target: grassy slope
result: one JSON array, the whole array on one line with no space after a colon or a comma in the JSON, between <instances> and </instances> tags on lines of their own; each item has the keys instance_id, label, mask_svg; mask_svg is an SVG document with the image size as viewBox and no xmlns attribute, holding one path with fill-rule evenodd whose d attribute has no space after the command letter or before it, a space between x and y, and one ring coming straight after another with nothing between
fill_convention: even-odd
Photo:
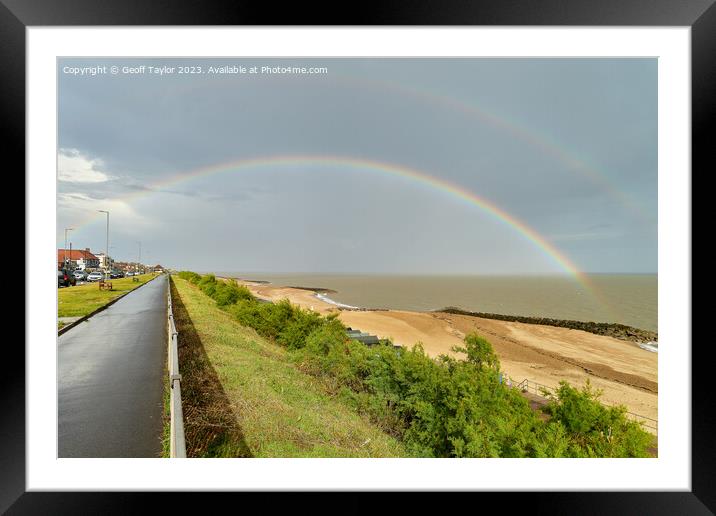
<instances>
[{"instance_id":1,"label":"grassy slope","mask_svg":"<svg viewBox=\"0 0 716 516\"><path fill-rule=\"evenodd\" d=\"M165 366L164 375L165 379L164 383L163 402L163 408L162 419L163 423L162 444L162 450L161 457L166 458L170 458L171 454L170 445L171 422L170 401L171 403L169 381L167 380L168 374L166 367Z\"/></svg>"},{"instance_id":2,"label":"grassy slope","mask_svg":"<svg viewBox=\"0 0 716 516\"><path fill-rule=\"evenodd\" d=\"M393 457L406 455L402 444L366 421L339 400L331 397L319 386L316 380L297 369L284 349L260 337L254 330L241 326L191 283L173 276L173 294L180 341L180 354L182 373L182 391L187 437L187 456L319 457Z\"/></svg>"},{"instance_id":3,"label":"grassy slope","mask_svg":"<svg viewBox=\"0 0 716 516\"><path fill-rule=\"evenodd\" d=\"M146 274L138 276L139 282L133 282L131 277L119 279L110 280L113 286L113 291L100 291L97 283L90 283L82 285L58 289L58 317L80 317L88 314L107 303L113 299L128 292L152 279L156 275L150 274Z\"/></svg>"}]
</instances>

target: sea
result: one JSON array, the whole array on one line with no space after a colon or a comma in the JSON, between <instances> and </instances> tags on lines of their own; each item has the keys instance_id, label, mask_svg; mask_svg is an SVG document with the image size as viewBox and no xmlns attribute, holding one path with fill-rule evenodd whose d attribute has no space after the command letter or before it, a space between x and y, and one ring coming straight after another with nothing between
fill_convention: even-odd
<instances>
[{"instance_id":1,"label":"sea","mask_svg":"<svg viewBox=\"0 0 716 516\"><path fill-rule=\"evenodd\" d=\"M318 294L323 299L334 304L361 308L429 311L449 307L478 312L624 324L632 327L658 332L658 279L656 274L588 274L583 282L564 276L507 276L389 275L298 273L262 273L217 271L216 275L268 282L275 285L300 287L327 290Z\"/></svg>"}]
</instances>

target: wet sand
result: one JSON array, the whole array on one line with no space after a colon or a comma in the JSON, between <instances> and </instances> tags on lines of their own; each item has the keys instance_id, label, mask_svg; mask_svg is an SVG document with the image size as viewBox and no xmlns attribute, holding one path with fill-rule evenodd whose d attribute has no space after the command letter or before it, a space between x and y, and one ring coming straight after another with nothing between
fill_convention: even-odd
<instances>
[{"instance_id":1,"label":"wet sand","mask_svg":"<svg viewBox=\"0 0 716 516\"><path fill-rule=\"evenodd\" d=\"M353 328L385 338L392 338L394 343L409 347L420 341L427 354L434 357L443 354L460 357L450 348L462 345L465 334L474 331L488 339L499 357L502 369L515 383L526 379L551 387L557 387L560 380L565 380L576 386L581 386L587 378L595 388L603 389L602 400L608 404L625 404L630 412L657 420L658 377L658 354L641 349L634 343L573 329L488 319L477 317L437 312L416 312L393 310L346 310L317 298L314 291L238 280L249 288L256 297L272 301L288 299L295 304L322 314L338 312L343 323Z\"/></svg>"}]
</instances>

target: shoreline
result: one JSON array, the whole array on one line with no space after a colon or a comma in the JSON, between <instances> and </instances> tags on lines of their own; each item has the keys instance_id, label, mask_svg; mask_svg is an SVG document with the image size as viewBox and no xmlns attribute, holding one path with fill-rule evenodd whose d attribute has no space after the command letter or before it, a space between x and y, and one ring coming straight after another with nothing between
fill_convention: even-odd
<instances>
[{"instance_id":1,"label":"shoreline","mask_svg":"<svg viewBox=\"0 0 716 516\"><path fill-rule=\"evenodd\" d=\"M259 283L239 278L231 278L244 285L259 299L272 302L288 299L291 303L323 315L336 314L345 325L408 348L420 343L427 355L435 358L442 354L464 359L463 354L453 351L452 347L464 345L463 339L469 332L476 332L489 340L500 360L502 369L515 384L525 379L556 389L562 379L579 388L589 379L593 387L602 391L602 399L606 404L627 406L629 411L653 419L658 419L658 353L643 349L637 342L618 339L613 336L596 334L580 329L490 318L439 311L426 312L388 309L344 308L331 303L311 288L286 287L269 283Z\"/></svg>"},{"instance_id":2,"label":"shoreline","mask_svg":"<svg viewBox=\"0 0 716 516\"><path fill-rule=\"evenodd\" d=\"M472 311L453 306L442 308L428 311L414 310L405 310L420 313L442 313L455 314L481 318L557 327L581 330L598 335L610 336L620 340L644 345L647 351L658 352L658 332L643 329L619 323L614 323L587 321L536 316L527 316L515 314L502 314L487 312ZM398 309L354 306L337 301L324 294L338 294L336 290L320 287L294 286L283 286L280 288L288 288L313 292L319 300L332 304L342 310L348 310L374 312L379 311L392 311ZM238 278L230 278L240 281L279 287L268 281Z\"/></svg>"}]
</instances>

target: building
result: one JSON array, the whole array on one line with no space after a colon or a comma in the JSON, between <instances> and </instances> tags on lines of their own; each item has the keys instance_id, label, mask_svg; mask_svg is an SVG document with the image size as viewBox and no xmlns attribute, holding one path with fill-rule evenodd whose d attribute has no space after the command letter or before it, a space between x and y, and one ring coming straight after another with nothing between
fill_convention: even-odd
<instances>
[{"instance_id":1,"label":"building","mask_svg":"<svg viewBox=\"0 0 716 516\"><path fill-rule=\"evenodd\" d=\"M164 271L164 267L159 264L157 264L152 268L153 272L156 272L161 273Z\"/></svg>"},{"instance_id":2,"label":"building","mask_svg":"<svg viewBox=\"0 0 716 516\"><path fill-rule=\"evenodd\" d=\"M135 262L125 262L113 261L113 268L120 271L125 272L130 272L141 271L144 267L143 265Z\"/></svg>"},{"instance_id":3,"label":"building","mask_svg":"<svg viewBox=\"0 0 716 516\"><path fill-rule=\"evenodd\" d=\"M119 270L123 272L133 271L135 269L135 265L133 263L125 262L115 261L113 265L116 270Z\"/></svg>"},{"instance_id":4,"label":"building","mask_svg":"<svg viewBox=\"0 0 716 516\"><path fill-rule=\"evenodd\" d=\"M97 255L96 255L99 260L99 267L103 269L109 269L113 268L114 261L111 257L107 257L104 253L97 253Z\"/></svg>"},{"instance_id":5,"label":"building","mask_svg":"<svg viewBox=\"0 0 716 516\"><path fill-rule=\"evenodd\" d=\"M58 263L58 269L63 268L66 259L68 263L67 267L73 269L81 269L81 270L98 268L100 265L100 261L98 257L91 252L89 248L84 249L86 250L66 249L58 249L57 261Z\"/></svg>"}]
</instances>

